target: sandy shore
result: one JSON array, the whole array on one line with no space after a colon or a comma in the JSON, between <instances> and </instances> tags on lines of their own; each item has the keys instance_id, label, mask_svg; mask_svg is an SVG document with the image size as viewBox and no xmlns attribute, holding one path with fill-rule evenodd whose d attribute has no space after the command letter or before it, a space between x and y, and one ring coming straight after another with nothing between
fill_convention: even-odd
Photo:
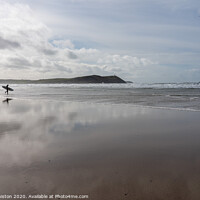
<instances>
[{"instance_id":1,"label":"sandy shore","mask_svg":"<svg viewBox=\"0 0 200 200\"><path fill-rule=\"evenodd\" d=\"M78 103L22 100L15 100L5 101L1 98L0 133L0 195L12 195L16 194L29 195L43 194L48 195L62 194L67 195L88 195L91 200L107 200L129 199L146 200L167 199L173 200L181 199L200 200L200 122L200 112L155 109L131 106Z\"/></svg>"}]
</instances>

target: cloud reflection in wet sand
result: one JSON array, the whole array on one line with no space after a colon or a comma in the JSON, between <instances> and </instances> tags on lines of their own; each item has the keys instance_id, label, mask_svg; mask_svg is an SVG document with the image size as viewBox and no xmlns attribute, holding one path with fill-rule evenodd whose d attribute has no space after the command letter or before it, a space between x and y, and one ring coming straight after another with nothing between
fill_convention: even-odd
<instances>
[{"instance_id":1,"label":"cloud reflection in wet sand","mask_svg":"<svg viewBox=\"0 0 200 200\"><path fill-rule=\"evenodd\" d=\"M55 193L68 194L89 194L92 199L131 199L135 198L142 199L149 197L149 199L198 199L200 195L200 158L198 153L200 149L199 141L200 137L199 133L200 127L198 121L200 116L199 112L172 111L137 107L79 103L39 101L31 101L13 100L8 106L1 104L0 126L1 130L0 139L0 193L8 193L37 194L42 193L51 194Z\"/></svg>"}]
</instances>

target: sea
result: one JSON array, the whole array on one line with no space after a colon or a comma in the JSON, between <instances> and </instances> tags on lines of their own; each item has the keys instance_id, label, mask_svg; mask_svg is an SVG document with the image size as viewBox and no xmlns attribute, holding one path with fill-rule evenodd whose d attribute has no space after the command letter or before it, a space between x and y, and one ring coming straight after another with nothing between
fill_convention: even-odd
<instances>
[{"instance_id":1,"label":"sea","mask_svg":"<svg viewBox=\"0 0 200 200\"><path fill-rule=\"evenodd\" d=\"M200 83L156 83L152 84L142 83L144 84L136 83L129 83L125 84L13 84L9 86L15 90L8 95L4 94L4 91L2 87L1 98L22 99L29 99L42 100L59 101L86 102L90 103L113 104L123 104L135 106L151 107L153 108L172 109L183 110L200 111Z\"/></svg>"}]
</instances>

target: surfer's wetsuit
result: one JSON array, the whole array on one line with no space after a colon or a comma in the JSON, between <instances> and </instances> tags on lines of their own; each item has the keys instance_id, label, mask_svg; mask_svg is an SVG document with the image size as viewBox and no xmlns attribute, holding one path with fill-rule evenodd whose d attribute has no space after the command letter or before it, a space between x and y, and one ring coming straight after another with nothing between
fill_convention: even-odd
<instances>
[{"instance_id":1,"label":"surfer's wetsuit","mask_svg":"<svg viewBox=\"0 0 200 200\"><path fill-rule=\"evenodd\" d=\"M8 86L10 85L7 85L6 87L6 91L5 94L6 92L8 96Z\"/></svg>"}]
</instances>

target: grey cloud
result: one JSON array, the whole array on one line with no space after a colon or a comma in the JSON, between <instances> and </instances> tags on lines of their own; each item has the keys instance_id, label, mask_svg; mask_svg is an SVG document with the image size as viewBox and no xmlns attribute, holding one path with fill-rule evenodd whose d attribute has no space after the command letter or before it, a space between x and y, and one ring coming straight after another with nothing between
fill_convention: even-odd
<instances>
[{"instance_id":1,"label":"grey cloud","mask_svg":"<svg viewBox=\"0 0 200 200\"><path fill-rule=\"evenodd\" d=\"M53 55L57 54L57 51L48 49L43 49L42 52L46 55Z\"/></svg>"},{"instance_id":2,"label":"grey cloud","mask_svg":"<svg viewBox=\"0 0 200 200\"><path fill-rule=\"evenodd\" d=\"M7 67L12 68L19 68L20 69L21 68L22 69L32 66L32 65L27 59L23 58L10 58L9 61L11 63L7 64Z\"/></svg>"},{"instance_id":3,"label":"grey cloud","mask_svg":"<svg viewBox=\"0 0 200 200\"><path fill-rule=\"evenodd\" d=\"M37 68L42 67L42 65L40 61L38 60L34 60L32 65Z\"/></svg>"},{"instance_id":4,"label":"grey cloud","mask_svg":"<svg viewBox=\"0 0 200 200\"><path fill-rule=\"evenodd\" d=\"M57 64L56 66L55 64L56 69L60 71L69 72L67 73L72 73L72 70L71 69Z\"/></svg>"},{"instance_id":5,"label":"grey cloud","mask_svg":"<svg viewBox=\"0 0 200 200\"><path fill-rule=\"evenodd\" d=\"M28 66L32 65L31 64L27 59L21 58L12 58L9 60L17 65Z\"/></svg>"},{"instance_id":6,"label":"grey cloud","mask_svg":"<svg viewBox=\"0 0 200 200\"><path fill-rule=\"evenodd\" d=\"M73 59L77 59L78 57L76 54L70 51L68 51L68 58Z\"/></svg>"},{"instance_id":7,"label":"grey cloud","mask_svg":"<svg viewBox=\"0 0 200 200\"><path fill-rule=\"evenodd\" d=\"M111 71L114 72L123 72L123 70L119 68L112 68Z\"/></svg>"},{"instance_id":8,"label":"grey cloud","mask_svg":"<svg viewBox=\"0 0 200 200\"><path fill-rule=\"evenodd\" d=\"M17 42L11 41L12 40L3 39L0 35L0 49L4 49L19 48L20 46L21 45Z\"/></svg>"},{"instance_id":9,"label":"grey cloud","mask_svg":"<svg viewBox=\"0 0 200 200\"><path fill-rule=\"evenodd\" d=\"M43 68L45 69L38 69L37 72L44 73L48 73L52 72L52 70L50 69Z\"/></svg>"},{"instance_id":10,"label":"grey cloud","mask_svg":"<svg viewBox=\"0 0 200 200\"><path fill-rule=\"evenodd\" d=\"M26 67L25 66L21 66L12 64L7 64L6 67L12 69L25 69Z\"/></svg>"}]
</instances>

